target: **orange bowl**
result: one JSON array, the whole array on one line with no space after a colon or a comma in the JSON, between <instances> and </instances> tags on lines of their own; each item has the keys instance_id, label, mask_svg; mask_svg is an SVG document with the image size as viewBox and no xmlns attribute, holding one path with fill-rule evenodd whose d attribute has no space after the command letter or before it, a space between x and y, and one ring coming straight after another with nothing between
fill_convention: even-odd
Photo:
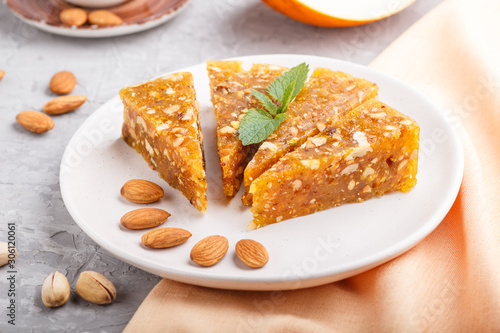
<instances>
[{"instance_id":1,"label":"orange bowl","mask_svg":"<svg viewBox=\"0 0 500 333\"><path fill-rule=\"evenodd\" d=\"M360 0L354 1L336 0L262 0L267 5L289 17L307 24L325 27L347 27L360 25L370 23L388 17L397 13L411 5L416 0Z\"/></svg>"}]
</instances>

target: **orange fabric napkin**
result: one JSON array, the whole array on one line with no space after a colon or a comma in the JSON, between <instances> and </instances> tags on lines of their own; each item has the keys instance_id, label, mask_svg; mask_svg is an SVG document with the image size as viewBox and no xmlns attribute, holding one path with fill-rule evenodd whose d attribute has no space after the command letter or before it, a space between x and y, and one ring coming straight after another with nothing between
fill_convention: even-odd
<instances>
[{"instance_id":1,"label":"orange fabric napkin","mask_svg":"<svg viewBox=\"0 0 500 333\"><path fill-rule=\"evenodd\" d=\"M372 67L386 72L405 81L426 95L447 114L461 136L466 156L464 177L460 193L450 212L434 232L407 253L381 266L343 281L308 289L278 292L226 291L188 285L164 279L153 290L140 307L126 328L125 332L329 332L335 331L350 332L500 332L500 138L500 1L447 0L419 21L391 45L372 63Z\"/></svg>"}]
</instances>

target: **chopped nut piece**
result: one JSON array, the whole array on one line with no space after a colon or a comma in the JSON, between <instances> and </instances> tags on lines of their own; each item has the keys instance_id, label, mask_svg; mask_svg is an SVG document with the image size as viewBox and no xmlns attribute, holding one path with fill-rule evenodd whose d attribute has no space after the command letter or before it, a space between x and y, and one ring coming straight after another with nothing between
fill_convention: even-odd
<instances>
[{"instance_id":1,"label":"chopped nut piece","mask_svg":"<svg viewBox=\"0 0 500 333\"><path fill-rule=\"evenodd\" d=\"M363 173L362 175L362 179L366 178L368 176L373 174L374 173L374 169L370 167L367 167Z\"/></svg>"},{"instance_id":2,"label":"chopped nut piece","mask_svg":"<svg viewBox=\"0 0 500 333\"><path fill-rule=\"evenodd\" d=\"M340 175L348 175L352 173L357 169L359 165L356 163L354 164L352 164L346 167L341 171Z\"/></svg>"},{"instance_id":3,"label":"chopped nut piece","mask_svg":"<svg viewBox=\"0 0 500 333\"><path fill-rule=\"evenodd\" d=\"M295 180L292 184L292 189L295 191L299 189L302 185L302 181L299 179Z\"/></svg>"},{"instance_id":4,"label":"chopped nut piece","mask_svg":"<svg viewBox=\"0 0 500 333\"><path fill-rule=\"evenodd\" d=\"M157 133L158 133L169 128L170 127L169 124L161 124L157 126L156 129Z\"/></svg>"},{"instance_id":5,"label":"chopped nut piece","mask_svg":"<svg viewBox=\"0 0 500 333\"><path fill-rule=\"evenodd\" d=\"M233 128L237 130L239 129L240 122L238 121L231 121L231 123L230 123Z\"/></svg>"},{"instance_id":6,"label":"chopped nut piece","mask_svg":"<svg viewBox=\"0 0 500 333\"><path fill-rule=\"evenodd\" d=\"M416 159L418 156L418 150L414 150L411 154L410 159Z\"/></svg>"},{"instance_id":7,"label":"chopped nut piece","mask_svg":"<svg viewBox=\"0 0 500 333\"><path fill-rule=\"evenodd\" d=\"M311 142L317 147L319 147L326 143L327 139L324 137L315 137L311 139Z\"/></svg>"},{"instance_id":8,"label":"chopped nut piece","mask_svg":"<svg viewBox=\"0 0 500 333\"><path fill-rule=\"evenodd\" d=\"M354 140L356 140L360 146L370 145L369 144L367 140L366 134L363 132L357 131L353 136Z\"/></svg>"},{"instance_id":9,"label":"chopped nut piece","mask_svg":"<svg viewBox=\"0 0 500 333\"><path fill-rule=\"evenodd\" d=\"M178 137L180 138L176 138L173 142L173 146L176 147L180 146L183 143L184 139L183 137Z\"/></svg>"},{"instance_id":10,"label":"chopped nut piece","mask_svg":"<svg viewBox=\"0 0 500 333\"><path fill-rule=\"evenodd\" d=\"M179 112L180 106L178 105L172 105L168 107L167 107L164 112L167 114L172 114L177 112L178 110ZM154 96L157 98L160 96Z\"/></svg>"},{"instance_id":11,"label":"chopped nut piece","mask_svg":"<svg viewBox=\"0 0 500 333\"><path fill-rule=\"evenodd\" d=\"M408 160L404 160L398 165L397 170L398 171L399 171L403 168L405 167L408 162Z\"/></svg>"},{"instance_id":12,"label":"chopped nut piece","mask_svg":"<svg viewBox=\"0 0 500 333\"><path fill-rule=\"evenodd\" d=\"M378 113L372 113L369 115L371 118L378 119L382 118L386 116L386 113L382 112Z\"/></svg>"},{"instance_id":13,"label":"chopped nut piece","mask_svg":"<svg viewBox=\"0 0 500 333\"><path fill-rule=\"evenodd\" d=\"M351 160L356 157L361 157L365 155L366 155L366 153L373 151L372 147L368 145L363 145L365 146L357 147L353 148L351 153L346 157L346 160Z\"/></svg>"},{"instance_id":14,"label":"chopped nut piece","mask_svg":"<svg viewBox=\"0 0 500 333\"><path fill-rule=\"evenodd\" d=\"M183 121L188 121L192 119L193 117L194 112L193 109L189 108L188 108L185 113L183 117L180 119Z\"/></svg>"},{"instance_id":15,"label":"chopped nut piece","mask_svg":"<svg viewBox=\"0 0 500 333\"><path fill-rule=\"evenodd\" d=\"M371 187L368 185L366 185L363 189L362 191L363 193L367 193L371 192Z\"/></svg>"},{"instance_id":16,"label":"chopped nut piece","mask_svg":"<svg viewBox=\"0 0 500 333\"><path fill-rule=\"evenodd\" d=\"M232 134L236 132L236 131L233 127L229 126L226 126L222 128L219 131L220 134Z\"/></svg>"}]
</instances>

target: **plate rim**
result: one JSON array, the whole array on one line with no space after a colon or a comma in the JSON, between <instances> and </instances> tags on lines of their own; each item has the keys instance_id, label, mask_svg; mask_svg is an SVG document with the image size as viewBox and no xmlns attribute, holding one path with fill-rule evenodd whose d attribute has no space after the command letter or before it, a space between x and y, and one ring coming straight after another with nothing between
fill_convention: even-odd
<instances>
[{"instance_id":1,"label":"plate rim","mask_svg":"<svg viewBox=\"0 0 500 333\"><path fill-rule=\"evenodd\" d=\"M457 197L463 178L465 157L462 143L458 134L442 112L437 113L431 112L436 116L447 126L447 133L449 134L455 148L455 160L453 165L457 168L448 195L440 206L432 215L433 224L428 221L421 226L414 232L381 251L354 261L335 266L335 269L325 270L320 274L316 273L313 278L295 277L289 280L285 280L280 275L261 281L255 278L244 278L237 281L232 277L208 276L202 273L207 271L201 269L199 273L187 272L171 267L166 272L164 267L153 263L154 267L142 264L140 260L133 260L122 255L123 250L99 235L86 225L79 214L68 202L67 188L65 186L65 174L62 169L70 147L78 140L80 134L99 111L108 105L119 102L119 96L115 96L95 110L82 124L74 134L66 146L61 162L60 175L60 186L62 198L68 211L79 227L94 241L115 256L132 265L149 272L178 281L213 288L237 290L286 290L306 288L337 281L363 272L387 262L404 253L416 245L433 231L442 221L451 208ZM294 57L299 61L313 58L319 61L332 61L355 67L361 70L368 70L396 82L403 87L410 90L427 103L433 106L436 111L440 110L436 105L416 89L399 79L373 68L343 60L333 58L302 54L262 54L227 58L222 60L240 60L244 62L258 62L257 58L263 58L272 63L273 58ZM174 70L159 76L181 71L188 71L205 64L202 63ZM341 277L332 279L333 276Z\"/></svg>"}]
</instances>

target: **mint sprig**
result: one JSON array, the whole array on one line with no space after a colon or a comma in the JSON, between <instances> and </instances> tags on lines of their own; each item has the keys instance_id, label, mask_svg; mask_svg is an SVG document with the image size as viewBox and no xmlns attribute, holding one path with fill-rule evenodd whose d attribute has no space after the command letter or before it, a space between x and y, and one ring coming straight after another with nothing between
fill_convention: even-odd
<instances>
[{"instance_id":1,"label":"mint sprig","mask_svg":"<svg viewBox=\"0 0 500 333\"><path fill-rule=\"evenodd\" d=\"M247 145L260 142L264 140L277 129L280 124L286 119L286 111L289 105L303 88L307 78L309 67L305 62L292 68L275 79L268 87L267 93L280 103L275 104L272 99L265 94L252 89L251 91L254 97L258 99L262 104L265 109L257 108L251 109L246 112L241 121L239 127L239 137L243 145Z\"/></svg>"}]
</instances>

